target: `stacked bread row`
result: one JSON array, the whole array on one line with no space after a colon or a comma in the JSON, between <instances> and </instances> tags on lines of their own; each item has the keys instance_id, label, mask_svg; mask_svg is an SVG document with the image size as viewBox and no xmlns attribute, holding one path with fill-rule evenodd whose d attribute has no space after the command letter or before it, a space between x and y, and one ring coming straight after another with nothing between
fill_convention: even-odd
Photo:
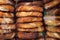
<instances>
[{"instance_id":1,"label":"stacked bread row","mask_svg":"<svg viewBox=\"0 0 60 40\"><path fill-rule=\"evenodd\" d=\"M14 10L13 2L12 2L9 0L0 0L0 39L12 39L15 35L14 31L13 30L15 29L14 18L14 12L13 14Z\"/></svg>"},{"instance_id":2,"label":"stacked bread row","mask_svg":"<svg viewBox=\"0 0 60 40\"><path fill-rule=\"evenodd\" d=\"M45 5L45 10L46 10L44 19L45 19L46 28L47 32L46 31L47 36L54 38L60 39L60 0L45 0L45 4L44 7Z\"/></svg>"},{"instance_id":3,"label":"stacked bread row","mask_svg":"<svg viewBox=\"0 0 60 40\"><path fill-rule=\"evenodd\" d=\"M19 38L26 39L31 39L41 37L43 37L43 32L44 30L43 25L43 21L42 23L43 19L43 16L42 11L43 13L43 9L42 5L43 5L41 1L33 1L35 2L31 1L33 2L24 2L18 3L18 6L16 8L17 14L16 12L17 21L16 19L18 33L17 34L18 38L21 39Z\"/></svg>"}]
</instances>

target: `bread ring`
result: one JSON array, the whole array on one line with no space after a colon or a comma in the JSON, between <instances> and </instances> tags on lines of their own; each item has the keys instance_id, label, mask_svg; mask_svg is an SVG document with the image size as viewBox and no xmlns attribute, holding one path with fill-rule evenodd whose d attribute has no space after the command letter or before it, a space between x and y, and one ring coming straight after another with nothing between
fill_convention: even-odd
<instances>
[{"instance_id":1,"label":"bread ring","mask_svg":"<svg viewBox=\"0 0 60 40\"><path fill-rule=\"evenodd\" d=\"M20 6L15 10L18 11L37 11L42 12L43 10L43 8L38 6Z\"/></svg>"},{"instance_id":2,"label":"bread ring","mask_svg":"<svg viewBox=\"0 0 60 40\"><path fill-rule=\"evenodd\" d=\"M4 24L0 25L0 29L4 30L5 29L9 30L7 29L13 29L14 30L15 29L15 25L13 24L7 24L3 25Z\"/></svg>"},{"instance_id":3,"label":"bread ring","mask_svg":"<svg viewBox=\"0 0 60 40\"><path fill-rule=\"evenodd\" d=\"M17 34L18 38L29 39L36 38L40 36L41 37L44 35L42 33L38 33L28 32L30 33L22 32L18 32L18 36ZM38 35L39 34L41 35Z\"/></svg>"},{"instance_id":4,"label":"bread ring","mask_svg":"<svg viewBox=\"0 0 60 40\"><path fill-rule=\"evenodd\" d=\"M14 4L9 0L0 0L0 4Z\"/></svg>"},{"instance_id":5,"label":"bread ring","mask_svg":"<svg viewBox=\"0 0 60 40\"><path fill-rule=\"evenodd\" d=\"M47 32L47 35L50 37L56 38L60 39L60 33L51 32Z\"/></svg>"},{"instance_id":6,"label":"bread ring","mask_svg":"<svg viewBox=\"0 0 60 40\"><path fill-rule=\"evenodd\" d=\"M5 12L7 13L3 12L0 11L0 17L14 17L13 13L9 13Z\"/></svg>"},{"instance_id":7,"label":"bread ring","mask_svg":"<svg viewBox=\"0 0 60 40\"><path fill-rule=\"evenodd\" d=\"M32 22L37 21L35 22L42 21L42 18L38 17L22 17L17 19L17 23L24 22Z\"/></svg>"},{"instance_id":8,"label":"bread ring","mask_svg":"<svg viewBox=\"0 0 60 40\"><path fill-rule=\"evenodd\" d=\"M46 4L45 5L45 9L48 9L53 7L60 3L60 1L56 0L53 1Z\"/></svg>"},{"instance_id":9,"label":"bread ring","mask_svg":"<svg viewBox=\"0 0 60 40\"><path fill-rule=\"evenodd\" d=\"M58 13L60 9L56 8L57 9L53 9L46 12L46 16L47 15L55 16L56 14L60 14Z\"/></svg>"},{"instance_id":10,"label":"bread ring","mask_svg":"<svg viewBox=\"0 0 60 40\"><path fill-rule=\"evenodd\" d=\"M60 20L56 20L59 19L60 19L59 17L60 17L60 16L56 16L57 17L53 16L46 16L45 18L44 16L45 22L45 24L48 25L52 25L57 26L55 25L60 25Z\"/></svg>"},{"instance_id":11,"label":"bread ring","mask_svg":"<svg viewBox=\"0 0 60 40\"><path fill-rule=\"evenodd\" d=\"M46 38L46 40L55 40L57 39L51 38ZM44 38L39 38L41 39L36 39L39 40L44 40Z\"/></svg>"},{"instance_id":12,"label":"bread ring","mask_svg":"<svg viewBox=\"0 0 60 40\"><path fill-rule=\"evenodd\" d=\"M39 12L17 12L16 15L18 17L30 16L38 16L36 17L40 16L39 17L43 16L43 14Z\"/></svg>"},{"instance_id":13,"label":"bread ring","mask_svg":"<svg viewBox=\"0 0 60 40\"><path fill-rule=\"evenodd\" d=\"M14 23L13 19L11 18L0 18L0 23L2 24L13 23Z\"/></svg>"},{"instance_id":14,"label":"bread ring","mask_svg":"<svg viewBox=\"0 0 60 40\"><path fill-rule=\"evenodd\" d=\"M18 24L17 23L17 27L24 28L30 28L41 27L43 25L42 22L31 22L33 23L28 23L20 24L22 23Z\"/></svg>"},{"instance_id":15,"label":"bread ring","mask_svg":"<svg viewBox=\"0 0 60 40\"><path fill-rule=\"evenodd\" d=\"M38 28L26 29L21 28L17 28L18 31L23 31L30 32L28 31L33 32L43 32L44 30L44 28L42 27L38 27Z\"/></svg>"},{"instance_id":16,"label":"bread ring","mask_svg":"<svg viewBox=\"0 0 60 40\"><path fill-rule=\"evenodd\" d=\"M15 34L14 31L13 33L9 33L4 35L0 35L0 38L3 38L4 36L4 39L10 39L14 38Z\"/></svg>"},{"instance_id":17,"label":"bread ring","mask_svg":"<svg viewBox=\"0 0 60 40\"><path fill-rule=\"evenodd\" d=\"M48 3L49 2L53 0L43 0L44 3Z\"/></svg>"},{"instance_id":18,"label":"bread ring","mask_svg":"<svg viewBox=\"0 0 60 40\"><path fill-rule=\"evenodd\" d=\"M60 27L48 26L45 28L49 31L54 32L60 32Z\"/></svg>"},{"instance_id":19,"label":"bread ring","mask_svg":"<svg viewBox=\"0 0 60 40\"><path fill-rule=\"evenodd\" d=\"M0 5L0 11L6 11L9 12L7 11L13 12L14 11L14 7L10 5Z\"/></svg>"},{"instance_id":20,"label":"bread ring","mask_svg":"<svg viewBox=\"0 0 60 40\"><path fill-rule=\"evenodd\" d=\"M7 33L11 33L13 31L10 29L5 29L7 30L1 29L0 30L0 34Z\"/></svg>"},{"instance_id":21,"label":"bread ring","mask_svg":"<svg viewBox=\"0 0 60 40\"><path fill-rule=\"evenodd\" d=\"M36 1L32 2L22 2L18 4L20 5L31 5L42 6L43 5L42 1Z\"/></svg>"}]
</instances>

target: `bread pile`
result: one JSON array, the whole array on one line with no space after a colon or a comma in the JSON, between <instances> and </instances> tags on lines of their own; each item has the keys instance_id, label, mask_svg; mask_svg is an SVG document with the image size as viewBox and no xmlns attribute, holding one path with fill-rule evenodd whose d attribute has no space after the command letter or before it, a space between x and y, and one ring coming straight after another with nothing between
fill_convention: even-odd
<instances>
[{"instance_id":1,"label":"bread pile","mask_svg":"<svg viewBox=\"0 0 60 40\"><path fill-rule=\"evenodd\" d=\"M29 39L41 37L43 36L44 27L43 29L43 21L42 23L43 19L43 16L42 11L43 13L43 9L42 4L43 6L42 1L33 1L31 2L24 2L18 3L16 9L17 13L16 14L17 20L16 21L18 33L17 34L18 38L27 39Z\"/></svg>"},{"instance_id":2,"label":"bread pile","mask_svg":"<svg viewBox=\"0 0 60 40\"><path fill-rule=\"evenodd\" d=\"M46 31L47 36L54 38L60 39L60 0L47 0L49 1L45 0L45 6L44 4L45 10L46 10L44 19L45 19L46 28L47 32Z\"/></svg>"},{"instance_id":3,"label":"bread pile","mask_svg":"<svg viewBox=\"0 0 60 40\"><path fill-rule=\"evenodd\" d=\"M60 0L0 0L0 40L5 40L6 39L11 40L9 39L14 40L58 40L59 39L60 40Z\"/></svg>"},{"instance_id":4,"label":"bread pile","mask_svg":"<svg viewBox=\"0 0 60 40\"><path fill-rule=\"evenodd\" d=\"M13 3L11 0L0 0L0 39L12 39L15 35L16 34L12 31L15 29L14 19L13 21L14 17L14 12L13 14L14 10Z\"/></svg>"}]
</instances>

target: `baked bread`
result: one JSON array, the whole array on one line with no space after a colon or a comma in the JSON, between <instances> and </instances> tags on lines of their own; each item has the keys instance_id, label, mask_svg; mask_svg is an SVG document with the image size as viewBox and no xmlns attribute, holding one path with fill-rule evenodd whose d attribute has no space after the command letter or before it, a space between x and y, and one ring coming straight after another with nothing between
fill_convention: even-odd
<instances>
[{"instance_id":1,"label":"baked bread","mask_svg":"<svg viewBox=\"0 0 60 40\"><path fill-rule=\"evenodd\" d=\"M59 11L60 9L56 8L57 9L53 9L46 12L46 15L49 15L54 16L59 14L60 12Z\"/></svg>"},{"instance_id":2,"label":"baked bread","mask_svg":"<svg viewBox=\"0 0 60 40\"><path fill-rule=\"evenodd\" d=\"M51 20L56 20L60 19L60 16L54 16L48 15L43 17L45 18L43 19L48 20L48 19Z\"/></svg>"},{"instance_id":3,"label":"baked bread","mask_svg":"<svg viewBox=\"0 0 60 40\"><path fill-rule=\"evenodd\" d=\"M57 40L54 38L48 38L47 36L46 40ZM40 39L36 39L39 40L44 40L46 38L38 38Z\"/></svg>"},{"instance_id":4,"label":"baked bread","mask_svg":"<svg viewBox=\"0 0 60 40\"><path fill-rule=\"evenodd\" d=\"M42 21L42 18L40 17L22 17L17 19L17 23L24 22L32 22L37 21L35 22Z\"/></svg>"},{"instance_id":5,"label":"baked bread","mask_svg":"<svg viewBox=\"0 0 60 40\"><path fill-rule=\"evenodd\" d=\"M35 40L33 39L16 39L19 40Z\"/></svg>"},{"instance_id":6,"label":"baked bread","mask_svg":"<svg viewBox=\"0 0 60 40\"><path fill-rule=\"evenodd\" d=\"M14 7L10 5L0 5L0 11L8 11L13 12L14 11Z\"/></svg>"},{"instance_id":7,"label":"baked bread","mask_svg":"<svg viewBox=\"0 0 60 40\"><path fill-rule=\"evenodd\" d=\"M39 12L17 12L16 15L18 17L30 16L35 16L39 17L43 16L43 14Z\"/></svg>"},{"instance_id":8,"label":"baked bread","mask_svg":"<svg viewBox=\"0 0 60 40\"><path fill-rule=\"evenodd\" d=\"M47 20L44 22L48 25L56 25L54 26L59 25L60 25L60 21L56 20Z\"/></svg>"},{"instance_id":9,"label":"baked bread","mask_svg":"<svg viewBox=\"0 0 60 40\"><path fill-rule=\"evenodd\" d=\"M0 17L14 17L14 14L13 13L1 12L0 10Z\"/></svg>"},{"instance_id":10,"label":"baked bread","mask_svg":"<svg viewBox=\"0 0 60 40\"><path fill-rule=\"evenodd\" d=\"M46 16L45 18L44 16L45 22L45 24L48 25L56 25L54 26L59 25L60 25L60 21L56 19L58 19L60 19L60 18L59 18L60 16L59 17L56 16L57 17L51 16Z\"/></svg>"},{"instance_id":11,"label":"baked bread","mask_svg":"<svg viewBox=\"0 0 60 40\"><path fill-rule=\"evenodd\" d=\"M50 37L56 38L60 39L60 33L52 32L47 32L47 35Z\"/></svg>"},{"instance_id":12,"label":"baked bread","mask_svg":"<svg viewBox=\"0 0 60 40\"><path fill-rule=\"evenodd\" d=\"M48 9L53 7L59 4L60 2L60 0L55 0L50 2L46 4L45 5L45 9Z\"/></svg>"},{"instance_id":13,"label":"baked bread","mask_svg":"<svg viewBox=\"0 0 60 40\"><path fill-rule=\"evenodd\" d=\"M25 6L22 5L18 7L17 7L16 11L37 11L42 12L43 10L43 8L38 6L29 6L23 5Z\"/></svg>"},{"instance_id":14,"label":"baked bread","mask_svg":"<svg viewBox=\"0 0 60 40\"><path fill-rule=\"evenodd\" d=\"M0 4L14 4L9 0L0 0Z\"/></svg>"},{"instance_id":15,"label":"baked bread","mask_svg":"<svg viewBox=\"0 0 60 40\"><path fill-rule=\"evenodd\" d=\"M40 27L44 24L41 22L33 22L31 23L23 23L25 24L21 23L17 24L17 27L24 28L31 28Z\"/></svg>"},{"instance_id":16,"label":"baked bread","mask_svg":"<svg viewBox=\"0 0 60 40\"><path fill-rule=\"evenodd\" d=\"M48 3L49 2L53 0L43 0L44 3Z\"/></svg>"},{"instance_id":17,"label":"baked bread","mask_svg":"<svg viewBox=\"0 0 60 40\"><path fill-rule=\"evenodd\" d=\"M46 38L46 40L57 40L54 38Z\"/></svg>"},{"instance_id":18,"label":"baked bread","mask_svg":"<svg viewBox=\"0 0 60 40\"><path fill-rule=\"evenodd\" d=\"M35 28L27 29L19 28L18 26L17 30L19 31L23 31L24 33L24 31L29 32L43 32L44 30L44 28L42 27Z\"/></svg>"},{"instance_id":19,"label":"baked bread","mask_svg":"<svg viewBox=\"0 0 60 40\"><path fill-rule=\"evenodd\" d=\"M10 29L0 29L0 34L7 33L11 33L13 31Z\"/></svg>"},{"instance_id":20,"label":"baked bread","mask_svg":"<svg viewBox=\"0 0 60 40\"><path fill-rule=\"evenodd\" d=\"M44 36L43 35L42 33L37 33L33 32L35 33L31 32L27 33L28 32L18 32L17 36L19 37L17 38L29 39L40 37Z\"/></svg>"},{"instance_id":21,"label":"baked bread","mask_svg":"<svg viewBox=\"0 0 60 40\"><path fill-rule=\"evenodd\" d=\"M43 36L42 38L39 38L35 40L44 40Z\"/></svg>"},{"instance_id":22,"label":"baked bread","mask_svg":"<svg viewBox=\"0 0 60 40\"><path fill-rule=\"evenodd\" d=\"M10 30L8 29L13 29L11 30L15 29L15 24L6 24L8 25L4 24L6 25L0 25L0 29L4 30L5 29Z\"/></svg>"},{"instance_id":23,"label":"baked bread","mask_svg":"<svg viewBox=\"0 0 60 40\"><path fill-rule=\"evenodd\" d=\"M60 25L59 27L55 26L48 26L47 25L46 30L53 32L60 32Z\"/></svg>"},{"instance_id":24,"label":"baked bread","mask_svg":"<svg viewBox=\"0 0 60 40\"><path fill-rule=\"evenodd\" d=\"M13 33L1 34L0 33L0 38L3 38L4 36L4 39L10 39L14 38L15 34L14 31Z\"/></svg>"},{"instance_id":25,"label":"baked bread","mask_svg":"<svg viewBox=\"0 0 60 40\"><path fill-rule=\"evenodd\" d=\"M31 5L42 6L43 5L42 1L35 1L31 2L22 2L18 4L20 5Z\"/></svg>"},{"instance_id":26,"label":"baked bread","mask_svg":"<svg viewBox=\"0 0 60 40\"><path fill-rule=\"evenodd\" d=\"M14 23L13 19L11 18L0 18L0 24L5 24L10 23Z\"/></svg>"}]
</instances>

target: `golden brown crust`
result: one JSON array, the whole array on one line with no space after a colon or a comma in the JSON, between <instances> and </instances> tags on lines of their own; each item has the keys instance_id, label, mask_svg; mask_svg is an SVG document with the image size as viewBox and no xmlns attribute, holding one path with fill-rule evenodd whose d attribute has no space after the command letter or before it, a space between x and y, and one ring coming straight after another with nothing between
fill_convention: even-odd
<instances>
[{"instance_id":1,"label":"golden brown crust","mask_svg":"<svg viewBox=\"0 0 60 40\"><path fill-rule=\"evenodd\" d=\"M35 40L33 39L24 39L27 40ZM17 39L20 40L24 40L22 39Z\"/></svg>"},{"instance_id":2,"label":"golden brown crust","mask_svg":"<svg viewBox=\"0 0 60 40\"><path fill-rule=\"evenodd\" d=\"M53 32L60 32L60 27L49 26L45 28L48 29L46 30Z\"/></svg>"},{"instance_id":3,"label":"golden brown crust","mask_svg":"<svg viewBox=\"0 0 60 40\"><path fill-rule=\"evenodd\" d=\"M43 32L44 30L44 28L42 27L38 27L38 28L26 29L21 28L17 28L19 32L20 31L24 31L29 32L29 31L34 32Z\"/></svg>"},{"instance_id":4,"label":"golden brown crust","mask_svg":"<svg viewBox=\"0 0 60 40\"><path fill-rule=\"evenodd\" d=\"M18 38L28 39L32 38L36 38L43 35L42 34L41 32L39 36L38 34L40 33L36 33L30 32L29 33L23 32L18 32Z\"/></svg>"},{"instance_id":5,"label":"golden brown crust","mask_svg":"<svg viewBox=\"0 0 60 40\"><path fill-rule=\"evenodd\" d=\"M38 40L44 40L44 38L37 38L39 39L35 39Z\"/></svg>"},{"instance_id":6,"label":"golden brown crust","mask_svg":"<svg viewBox=\"0 0 60 40\"><path fill-rule=\"evenodd\" d=\"M45 3L52 1L53 0L43 0L44 4Z\"/></svg>"},{"instance_id":7,"label":"golden brown crust","mask_svg":"<svg viewBox=\"0 0 60 40\"><path fill-rule=\"evenodd\" d=\"M0 38L3 38L4 36L4 39L10 39L14 38L15 34L16 33L9 33L4 35L2 35L4 34L0 35Z\"/></svg>"},{"instance_id":8,"label":"golden brown crust","mask_svg":"<svg viewBox=\"0 0 60 40\"><path fill-rule=\"evenodd\" d=\"M0 23L3 24L10 23L14 23L13 19L11 18L0 18Z\"/></svg>"},{"instance_id":9,"label":"golden brown crust","mask_svg":"<svg viewBox=\"0 0 60 40\"><path fill-rule=\"evenodd\" d=\"M54 20L47 20L45 21L46 25L56 25L54 26L59 25L60 25L60 21Z\"/></svg>"},{"instance_id":10,"label":"golden brown crust","mask_svg":"<svg viewBox=\"0 0 60 40\"><path fill-rule=\"evenodd\" d=\"M9 13L1 12L0 10L0 17L14 17L13 13Z\"/></svg>"},{"instance_id":11,"label":"golden brown crust","mask_svg":"<svg viewBox=\"0 0 60 40\"><path fill-rule=\"evenodd\" d=\"M43 8L38 6L20 6L15 10L18 11L37 11L42 12L43 10Z\"/></svg>"},{"instance_id":12,"label":"golden brown crust","mask_svg":"<svg viewBox=\"0 0 60 40\"><path fill-rule=\"evenodd\" d=\"M60 16L57 16L54 18L59 19L60 19Z\"/></svg>"},{"instance_id":13,"label":"golden brown crust","mask_svg":"<svg viewBox=\"0 0 60 40\"><path fill-rule=\"evenodd\" d=\"M43 16L43 14L39 12L17 12L16 15L17 17L28 16Z\"/></svg>"},{"instance_id":14,"label":"golden brown crust","mask_svg":"<svg viewBox=\"0 0 60 40\"><path fill-rule=\"evenodd\" d=\"M46 12L46 15L55 15L60 13L57 13L60 9L56 8L57 9L53 9L51 10Z\"/></svg>"},{"instance_id":15,"label":"golden brown crust","mask_svg":"<svg viewBox=\"0 0 60 40\"><path fill-rule=\"evenodd\" d=\"M60 16L45 16L44 19L46 20L50 19L51 20L55 20L60 19Z\"/></svg>"},{"instance_id":16,"label":"golden brown crust","mask_svg":"<svg viewBox=\"0 0 60 40\"><path fill-rule=\"evenodd\" d=\"M1 29L0 30L0 34L7 33L11 33L13 31L10 29L5 29L7 30Z\"/></svg>"},{"instance_id":17,"label":"golden brown crust","mask_svg":"<svg viewBox=\"0 0 60 40\"><path fill-rule=\"evenodd\" d=\"M42 4L43 6L42 1L35 1L33 2L22 2L18 4L21 5L37 5L38 7L38 5L42 6Z\"/></svg>"},{"instance_id":18,"label":"golden brown crust","mask_svg":"<svg viewBox=\"0 0 60 40\"><path fill-rule=\"evenodd\" d=\"M58 0L55 0L46 4L45 5L45 9L47 9L55 6L60 3Z\"/></svg>"},{"instance_id":19,"label":"golden brown crust","mask_svg":"<svg viewBox=\"0 0 60 40\"><path fill-rule=\"evenodd\" d=\"M60 39L60 34L59 33L47 32L47 35L50 37L56 38Z\"/></svg>"},{"instance_id":20,"label":"golden brown crust","mask_svg":"<svg viewBox=\"0 0 60 40\"><path fill-rule=\"evenodd\" d=\"M28 23L20 24L22 23L18 24L17 23L17 27L24 28L30 28L41 27L43 25L42 22L31 22L33 23Z\"/></svg>"},{"instance_id":21,"label":"golden brown crust","mask_svg":"<svg viewBox=\"0 0 60 40\"><path fill-rule=\"evenodd\" d=\"M14 7L10 5L0 5L0 10L3 11L8 11L13 12L14 11Z\"/></svg>"},{"instance_id":22,"label":"golden brown crust","mask_svg":"<svg viewBox=\"0 0 60 40\"><path fill-rule=\"evenodd\" d=\"M35 22L40 21L42 21L42 18L38 17L22 17L17 19L17 23L24 22L32 22L37 21Z\"/></svg>"},{"instance_id":23,"label":"golden brown crust","mask_svg":"<svg viewBox=\"0 0 60 40\"><path fill-rule=\"evenodd\" d=\"M14 4L9 0L0 0L0 4Z\"/></svg>"},{"instance_id":24,"label":"golden brown crust","mask_svg":"<svg viewBox=\"0 0 60 40\"><path fill-rule=\"evenodd\" d=\"M15 25L13 24L8 24L10 25L6 24L8 25L4 24L6 25L0 25L0 29L4 29L2 30L6 29L8 30L11 29L15 29Z\"/></svg>"},{"instance_id":25,"label":"golden brown crust","mask_svg":"<svg viewBox=\"0 0 60 40\"><path fill-rule=\"evenodd\" d=\"M59 25L60 25L60 21L57 19L60 19L59 17L60 17L60 16L47 16L45 18L44 16L45 22L45 24L48 25L56 25L54 26Z\"/></svg>"},{"instance_id":26,"label":"golden brown crust","mask_svg":"<svg viewBox=\"0 0 60 40\"><path fill-rule=\"evenodd\" d=\"M45 39L48 40L55 40L57 39L51 38L47 38ZM41 39L36 39L39 40L44 40L45 38L39 38Z\"/></svg>"},{"instance_id":27,"label":"golden brown crust","mask_svg":"<svg viewBox=\"0 0 60 40\"><path fill-rule=\"evenodd\" d=\"M35 33L30 33L18 32L18 38L26 38L24 39L29 38L35 38L37 34Z\"/></svg>"},{"instance_id":28,"label":"golden brown crust","mask_svg":"<svg viewBox=\"0 0 60 40\"><path fill-rule=\"evenodd\" d=\"M27 40L35 40L33 39L24 39ZM24 40L22 39L16 39L19 40Z\"/></svg>"}]
</instances>

